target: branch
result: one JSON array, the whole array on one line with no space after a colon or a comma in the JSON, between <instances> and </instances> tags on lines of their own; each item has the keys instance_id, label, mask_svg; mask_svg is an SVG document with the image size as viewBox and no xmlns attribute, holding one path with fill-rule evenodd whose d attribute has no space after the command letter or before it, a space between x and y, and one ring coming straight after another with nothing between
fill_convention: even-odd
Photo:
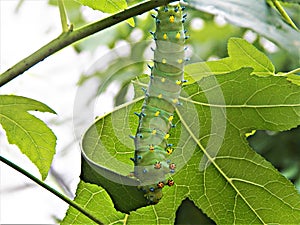
<instances>
[{"instance_id":1,"label":"branch","mask_svg":"<svg viewBox=\"0 0 300 225\"><path fill-rule=\"evenodd\" d=\"M12 67L0 75L0 87L17 77L36 64L51 55L67 46L93 34L104 29L112 26L118 23L130 18L141 14L161 5L165 5L176 0L149 0L145 2L129 8L121 12L115 14L111 16L96 22L74 30L70 29L68 32L64 32L55 39L50 42L29 56L23 59Z\"/></svg>"},{"instance_id":2,"label":"branch","mask_svg":"<svg viewBox=\"0 0 300 225\"><path fill-rule=\"evenodd\" d=\"M34 176L22 168L5 158L1 156L0 157L0 161L1 161L24 175L47 190L61 199L71 206L78 210L79 211L98 224L103 224L103 223L87 211L81 206L67 197L56 190L49 186L45 183Z\"/></svg>"}]
</instances>

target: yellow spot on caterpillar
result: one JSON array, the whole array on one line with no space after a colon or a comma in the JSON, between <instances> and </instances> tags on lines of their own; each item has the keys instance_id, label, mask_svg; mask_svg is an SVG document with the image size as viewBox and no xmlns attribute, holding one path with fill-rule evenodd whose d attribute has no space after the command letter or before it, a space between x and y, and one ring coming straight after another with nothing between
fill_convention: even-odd
<instances>
[{"instance_id":1,"label":"yellow spot on caterpillar","mask_svg":"<svg viewBox=\"0 0 300 225\"><path fill-rule=\"evenodd\" d=\"M175 39L180 39L180 35L181 37L180 32L178 32L175 37L177 38Z\"/></svg>"},{"instance_id":2,"label":"yellow spot on caterpillar","mask_svg":"<svg viewBox=\"0 0 300 225\"><path fill-rule=\"evenodd\" d=\"M159 117L160 111L156 111L155 114L156 118L158 115Z\"/></svg>"},{"instance_id":3,"label":"yellow spot on caterpillar","mask_svg":"<svg viewBox=\"0 0 300 225\"><path fill-rule=\"evenodd\" d=\"M168 61L167 60L163 58L162 61L163 65L164 64Z\"/></svg>"},{"instance_id":4,"label":"yellow spot on caterpillar","mask_svg":"<svg viewBox=\"0 0 300 225\"><path fill-rule=\"evenodd\" d=\"M174 117L171 115L168 119L169 123L170 122L172 121Z\"/></svg>"},{"instance_id":5,"label":"yellow spot on caterpillar","mask_svg":"<svg viewBox=\"0 0 300 225\"><path fill-rule=\"evenodd\" d=\"M170 23L174 23L175 19L175 18L172 14L169 18Z\"/></svg>"},{"instance_id":6,"label":"yellow spot on caterpillar","mask_svg":"<svg viewBox=\"0 0 300 225\"><path fill-rule=\"evenodd\" d=\"M163 38L165 41L168 37L166 33L163 34Z\"/></svg>"},{"instance_id":7,"label":"yellow spot on caterpillar","mask_svg":"<svg viewBox=\"0 0 300 225\"><path fill-rule=\"evenodd\" d=\"M151 144L149 147L150 152L154 152L155 147L154 149L154 145Z\"/></svg>"},{"instance_id":8,"label":"yellow spot on caterpillar","mask_svg":"<svg viewBox=\"0 0 300 225\"><path fill-rule=\"evenodd\" d=\"M171 101L175 104L178 103L178 99L174 99Z\"/></svg>"},{"instance_id":9,"label":"yellow spot on caterpillar","mask_svg":"<svg viewBox=\"0 0 300 225\"><path fill-rule=\"evenodd\" d=\"M184 61L181 59L179 59L176 61L180 64Z\"/></svg>"},{"instance_id":10,"label":"yellow spot on caterpillar","mask_svg":"<svg viewBox=\"0 0 300 225\"><path fill-rule=\"evenodd\" d=\"M161 78L161 82L165 83L164 82L167 80L165 78Z\"/></svg>"},{"instance_id":11,"label":"yellow spot on caterpillar","mask_svg":"<svg viewBox=\"0 0 300 225\"><path fill-rule=\"evenodd\" d=\"M169 147L167 147L166 152L167 150L167 154L170 154L168 155L172 154L173 150L173 148Z\"/></svg>"},{"instance_id":12,"label":"yellow spot on caterpillar","mask_svg":"<svg viewBox=\"0 0 300 225\"><path fill-rule=\"evenodd\" d=\"M160 95L156 96L160 99L162 98L162 94L158 94Z\"/></svg>"},{"instance_id":13,"label":"yellow spot on caterpillar","mask_svg":"<svg viewBox=\"0 0 300 225\"><path fill-rule=\"evenodd\" d=\"M165 139L167 139L171 136L167 133L164 138Z\"/></svg>"},{"instance_id":14,"label":"yellow spot on caterpillar","mask_svg":"<svg viewBox=\"0 0 300 225\"><path fill-rule=\"evenodd\" d=\"M179 80L177 80L176 83L177 85L181 85L181 81Z\"/></svg>"},{"instance_id":15,"label":"yellow spot on caterpillar","mask_svg":"<svg viewBox=\"0 0 300 225\"><path fill-rule=\"evenodd\" d=\"M154 128L152 131L152 135L155 135L157 132Z\"/></svg>"}]
</instances>

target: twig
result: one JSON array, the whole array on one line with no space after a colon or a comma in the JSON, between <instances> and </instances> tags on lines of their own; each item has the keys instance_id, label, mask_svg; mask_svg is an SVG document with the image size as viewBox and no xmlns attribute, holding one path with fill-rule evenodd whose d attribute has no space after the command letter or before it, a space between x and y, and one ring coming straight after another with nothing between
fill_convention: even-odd
<instances>
[{"instance_id":1,"label":"twig","mask_svg":"<svg viewBox=\"0 0 300 225\"><path fill-rule=\"evenodd\" d=\"M29 56L23 59L12 67L0 75L0 87L7 83L13 79L20 75L33 66L44 59L67 46L93 34L104 29L112 26L129 18L133 17L148 11L156 7L167 4L176 0L149 0L142 3L115 14L111 16L96 22L80 28L74 30L70 29L66 32L63 33L55 39L50 42Z\"/></svg>"},{"instance_id":2,"label":"twig","mask_svg":"<svg viewBox=\"0 0 300 225\"><path fill-rule=\"evenodd\" d=\"M69 29L67 21L67 16L63 0L58 0L58 3L60 15L62 28L63 32L67 32Z\"/></svg>"},{"instance_id":3,"label":"twig","mask_svg":"<svg viewBox=\"0 0 300 225\"><path fill-rule=\"evenodd\" d=\"M95 222L99 224L103 224L103 223L83 208L78 204L59 192L51 187L22 168L5 158L1 156L0 157L0 161L1 161L6 164L12 168L16 170L30 179L47 190L73 207L82 213Z\"/></svg>"}]
</instances>

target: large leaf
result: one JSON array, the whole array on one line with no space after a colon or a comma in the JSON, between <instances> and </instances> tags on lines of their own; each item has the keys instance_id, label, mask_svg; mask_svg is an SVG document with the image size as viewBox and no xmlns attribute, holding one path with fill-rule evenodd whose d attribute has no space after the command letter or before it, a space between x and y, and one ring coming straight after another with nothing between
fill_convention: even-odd
<instances>
[{"instance_id":1,"label":"large leaf","mask_svg":"<svg viewBox=\"0 0 300 225\"><path fill-rule=\"evenodd\" d=\"M118 12L127 8L127 4L126 0L75 0L82 4L90 7L96 10L99 10L106 13L114 13ZM134 21L132 18L126 21L132 26L134 26Z\"/></svg>"},{"instance_id":2,"label":"large leaf","mask_svg":"<svg viewBox=\"0 0 300 225\"><path fill-rule=\"evenodd\" d=\"M91 8L99 10L103 12L110 13L114 13L122 10L127 8L127 4L126 0L75 0L77 1L84 5L91 7Z\"/></svg>"},{"instance_id":3,"label":"large leaf","mask_svg":"<svg viewBox=\"0 0 300 225\"><path fill-rule=\"evenodd\" d=\"M253 69L243 68L236 71L216 76L212 75L184 88L181 97L182 106L177 108L175 118L176 128L171 130L171 140L176 148L170 159L177 164L177 172L173 177L176 186L164 189L164 196L158 205L139 208L129 214L127 224L173 224L175 219L175 213L181 202L187 197L191 200L218 224L295 224L300 223L300 197L292 183L285 178L268 162L250 148L244 135L254 129L264 129L280 131L290 129L300 124L300 88L282 77L269 76L265 77L252 76ZM129 159L133 154L133 144L127 136L135 131L138 120L133 114L142 105L142 100L138 100L117 109L113 112L100 119L88 130L83 139L83 151L90 165L94 169L83 167L83 173L89 173L96 170L108 179L107 173L103 170L111 171L114 175L118 173L123 177L128 174L133 166ZM128 189L125 184L130 185L122 180L119 191L114 194L119 196L119 201L123 201L123 207L129 202L128 197L132 198L131 202L139 196ZM84 195L76 198L76 201L82 201L89 202L91 199ZM94 179L85 177L85 181L92 183ZM109 186L105 186L115 200ZM98 219L106 218L102 213ZM81 223L75 219L73 223Z\"/></svg>"},{"instance_id":4,"label":"large leaf","mask_svg":"<svg viewBox=\"0 0 300 225\"><path fill-rule=\"evenodd\" d=\"M255 74L262 76L275 75L275 69L272 63L263 53L259 51L252 45L245 40L240 38L230 38L228 42L228 53L229 57L214 61L203 62L191 64L185 66L185 77L188 81L187 84L190 84L200 80L204 77L214 74L214 75L227 73L244 67L252 67Z\"/></svg>"},{"instance_id":5,"label":"large leaf","mask_svg":"<svg viewBox=\"0 0 300 225\"><path fill-rule=\"evenodd\" d=\"M127 215L116 211L113 204L108 195L103 188L101 188L96 185L90 184L80 181L80 182L77 188L76 195L77 202L89 210L90 213L93 213L94 216L101 218L101 222L105 224L126 224ZM69 208L67 215L60 224L90 224L97 224L82 214L74 208Z\"/></svg>"},{"instance_id":6,"label":"large leaf","mask_svg":"<svg viewBox=\"0 0 300 225\"><path fill-rule=\"evenodd\" d=\"M224 17L229 22L238 26L247 28L251 29L273 41L284 49L288 51L296 57L298 57L299 41L299 32L295 30L283 21L280 15L272 8L267 5L265 0L249 0L245 1L235 0L226 1L220 0L212 0L208 1L204 0L188 0L187 2L192 6L200 10L216 15L220 15Z\"/></svg>"},{"instance_id":7,"label":"large leaf","mask_svg":"<svg viewBox=\"0 0 300 225\"><path fill-rule=\"evenodd\" d=\"M49 127L42 121L29 113L27 111L35 111L55 113L51 108L44 104L35 100L19 96L5 95L0 95L0 123L6 133L9 143L17 145L21 151L23 153L36 165L42 175L42 179L46 178L55 153L56 137Z\"/></svg>"}]
</instances>

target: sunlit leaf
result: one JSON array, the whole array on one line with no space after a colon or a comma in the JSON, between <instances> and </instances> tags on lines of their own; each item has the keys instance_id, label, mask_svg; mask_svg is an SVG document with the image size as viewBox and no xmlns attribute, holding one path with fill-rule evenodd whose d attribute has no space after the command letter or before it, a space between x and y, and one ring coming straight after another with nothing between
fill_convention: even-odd
<instances>
[{"instance_id":1,"label":"sunlit leaf","mask_svg":"<svg viewBox=\"0 0 300 225\"><path fill-rule=\"evenodd\" d=\"M214 75L227 73L239 69L243 67L252 67L255 74L262 76L274 75L275 71L274 67L272 63L263 53L259 51L252 45L245 40L240 38L230 38L228 44L228 53L229 57L214 61L210 61L191 64L185 66L185 77L188 81L187 84L190 84L196 81L198 81L204 77L214 74Z\"/></svg>"},{"instance_id":2,"label":"sunlit leaf","mask_svg":"<svg viewBox=\"0 0 300 225\"><path fill-rule=\"evenodd\" d=\"M78 199L78 203L88 209L90 213L91 213L96 217L102 218L101 221L105 224L126 224L127 215L123 213L116 211L112 202L109 196L104 189L96 185L90 184L80 181L76 193L76 199ZM75 209L70 207L67 212L67 215L61 223L66 225L73 224L97 224ZM103 217L101 216L106 215Z\"/></svg>"},{"instance_id":3,"label":"sunlit leaf","mask_svg":"<svg viewBox=\"0 0 300 225\"><path fill-rule=\"evenodd\" d=\"M88 6L94 9L99 10L103 12L110 13L114 13L122 10L126 8L127 6L126 0L75 0L77 1L84 5Z\"/></svg>"},{"instance_id":4,"label":"sunlit leaf","mask_svg":"<svg viewBox=\"0 0 300 225\"><path fill-rule=\"evenodd\" d=\"M110 13L114 13L118 12L127 8L127 4L126 0L75 0L82 4L88 6L93 9L103 11L101 12ZM131 18L126 21L130 24L130 25L134 27L134 22L133 18Z\"/></svg>"},{"instance_id":5,"label":"sunlit leaf","mask_svg":"<svg viewBox=\"0 0 300 225\"><path fill-rule=\"evenodd\" d=\"M24 153L37 167L42 176L42 180L46 178L55 153L56 137L50 128L42 121L29 113L31 111L55 113L51 108L44 104L35 100L19 96L0 95L0 124L6 132L7 137L10 144L14 144L18 146L22 153Z\"/></svg>"},{"instance_id":6,"label":"sunlit leaf","mask_svg":"<svg viewBox=\"0 0 300 225\"><path fill-rule=\"evenodd\" d=\"M294 74L289 74L288 76L287 74L288 80L289 80L295 84L298 84L296 85L300 86L300 75Z\"/></svg>"},{"instance_id":7,"label":"sunlit leaf","mask_svg":"<svg viewBox=\"0 0 300 225\"><path fill-rule=\"evenodd\" d=\"M250 74L254 71L249 68L244 68L225 74L205 77L198 82L187 86L183 90L181 100L183 106L177 107L175 119L176 128L171 130L171 141L175 144L176 148L170 159L175 162L178 169L176 174L172 176L175 182L174 187L164 189L164 197L157 205L140 208L130 213L127 220L128 224L166 224L174 223L176 210L184 199L188 197L211 218L218 224L283 224L300 223L300 197L292 183L285 178L267 161L251 149L247 143L245 134L255 129L264 129L280 131L290 129L300 124L300 88L282 77L269 76L261 77ZM99 172L106 176L101 170L106 169L126 176L133 166L129 159L133 154L133 143L127 136L136 130L138 119L132 113L141 107L142 100L129 103L100 119L88 130L83 139L83 150L94 169L89 168L86 174L100 167ZM121 190L114 195L122 196L125 203L129 196L134 199L127 190L123 182L120 186ZM82 196L75 201L91 201L86 196ZM280 95L273 94L280 90ZM99 214L99 219L106 217ZM107 185L106 190L110 191Z\"/></svg>"}]
</instances>

